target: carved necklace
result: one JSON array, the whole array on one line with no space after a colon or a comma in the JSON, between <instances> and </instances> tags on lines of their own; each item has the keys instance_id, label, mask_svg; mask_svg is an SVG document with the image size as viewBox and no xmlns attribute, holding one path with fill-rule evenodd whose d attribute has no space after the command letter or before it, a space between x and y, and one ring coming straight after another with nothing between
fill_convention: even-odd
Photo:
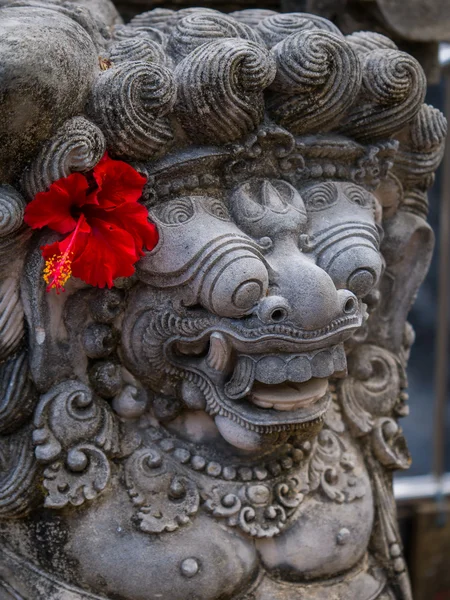
<instances>
[{"instance_id":1,"label":"carved necklace","mask_svg":"<svg viewBox=\"0 0 450 600\"><path fill-rule=\"evenodd\" d=\"M314 442L305 442L299 447L287 445L281 458L264 465L234 467L207 460L198 454L193 454L160 428L150 428L143 443L127 460L125 466L125 479L128 492L136 508L140 530L149 533L158 533L175 530L191 521L195 514L202 508L216 518L223 520L231 527L237 527L247 534L257 538L272 537L279 534L295 516L306 496L316 491L321 491L331 500L338 503L350 502L364 495L365 489L362 480L354 474L355 462L349 443L336 433L344 433L345 428L337 410L336 397L333 393L334 410Z\"/></svg>"}]
</instances>

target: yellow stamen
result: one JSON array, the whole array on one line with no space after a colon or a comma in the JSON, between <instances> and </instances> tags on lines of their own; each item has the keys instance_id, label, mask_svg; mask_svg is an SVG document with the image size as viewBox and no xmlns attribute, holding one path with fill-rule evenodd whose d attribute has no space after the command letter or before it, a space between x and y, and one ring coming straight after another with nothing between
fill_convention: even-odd
<instances>
[{"instance_id":1,"label":"yellow stamen","mask_svg":"<svg viewBox=\"0 0 450 600\"><path fill-rule=\"evenodd\" d=\"M43 278L47 286L47 290L56 289L57 294L64 290L64 285L71 276L72 272L71 266L73 253L68 254L64 253L65 254L55 255L46 260L43 274Z\"/></svg>"},{"instance_id":2,"label":"yellow stamen","mask_svg":"<svg viewBox=\"0 0 450 600\"><path fill-rule=\"evenodd\" d=\"M61 254L53 256L46 260L43 272L43 278L47 286L47 292L55 288L58 295L62 290L64 293L64 286L67 281L72 275L72 263L73 255L72 248L77 234L81 225L85 220L85 216L81 214L76 226L70 237L66 250Z\"/></svg>"}]
</instances>

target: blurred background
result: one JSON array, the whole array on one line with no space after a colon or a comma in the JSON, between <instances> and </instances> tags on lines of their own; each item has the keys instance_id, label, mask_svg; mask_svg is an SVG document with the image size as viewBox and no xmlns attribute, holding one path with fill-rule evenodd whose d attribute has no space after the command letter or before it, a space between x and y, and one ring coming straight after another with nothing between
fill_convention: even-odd
<instances>
[{"instance_id":1,"label":"blurred background","mask_svg":"<svg viewBox=\"0 0 450 600\"><path fill-rule=\"evenodd\" d=\"M400 523L412 580L415 600L450 600L450 378L448 374L450 363L449 345L450 297L450 155L448 143L446 156L437 174L435 183L430 192L430 208L429 221L436 235L436 247L430 270L409 317L416 333L416 341L412 349L408 370L410 415L402 424L413 459L411 470L396 475L394 487L398 505ZM289 12L310 12L333 20L345 34L361 30L377 31L393 39L399 47L417 58L425 70L429 85L427 102L440 109L450 122L450 0L115 0L115 4L126 21L138 13L158 7L177 9L193 6L205 6L227 12L249 8L261 8Z\"/></svg>"}]
</instances>

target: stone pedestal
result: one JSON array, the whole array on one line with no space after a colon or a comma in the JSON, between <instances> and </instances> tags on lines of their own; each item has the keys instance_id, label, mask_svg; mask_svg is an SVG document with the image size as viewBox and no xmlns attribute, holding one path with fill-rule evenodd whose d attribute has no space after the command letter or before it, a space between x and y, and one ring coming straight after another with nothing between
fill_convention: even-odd
<instances>
[{"instance_id":1,"label":"stone pedestal","mask_svg":"<svg viewBox=\"0 0 450 600\"><path fill-rule=\"evenodd\" d=\"M426 222L428 190L442 155L447 122L439 111L424 103L426 80L420 65L385 36L365 31L344 36L332 22L314 15L242 11L227 15L210 9L156 10L144 13L125 26L108 2L77 3L21 0L0 7L0 390L0 599L10 600L408 600L412 598L397 525L392 486L392 471L408 468L410 460L398 419L407 415L406 364L414 335L405 319L429 264L434 235ZM147 180L140 201L160 234L158 244L137 262L135 274L115 280L112 288L98 288L72 276L61 294L46 290L41 246L62 240L65 231L32 230L23 222L26 203L73 173L82 173L94 190L98 182L91 174L105 153L130 165ZM73 206L67 218L81 218Z\"/></svg>"}]
</instances>

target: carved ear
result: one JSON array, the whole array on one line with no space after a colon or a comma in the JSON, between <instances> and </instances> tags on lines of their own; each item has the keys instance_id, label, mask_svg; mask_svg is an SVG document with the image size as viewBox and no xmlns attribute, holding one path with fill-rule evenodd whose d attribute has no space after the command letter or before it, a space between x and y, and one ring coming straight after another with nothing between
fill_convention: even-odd
<instances>
[{"instance_id":1,"label":"carved ear","mask_svg":"<svg viewBox=\"0 0 450 600\"><path fill-rule=\"evenodd\" d=\"M377 328L372 335L376 343L395 352L400 352L404 346L404 334L407 315L413 303L418 290L428 270L434 245L434 234L429 225L420 217L400 209L395 216L385 221L384 226L385 235L381 249L386 261L386 269L381 281L380 288L382 299L375 318L378 322Z\"/></svg>"}]
</instances>

